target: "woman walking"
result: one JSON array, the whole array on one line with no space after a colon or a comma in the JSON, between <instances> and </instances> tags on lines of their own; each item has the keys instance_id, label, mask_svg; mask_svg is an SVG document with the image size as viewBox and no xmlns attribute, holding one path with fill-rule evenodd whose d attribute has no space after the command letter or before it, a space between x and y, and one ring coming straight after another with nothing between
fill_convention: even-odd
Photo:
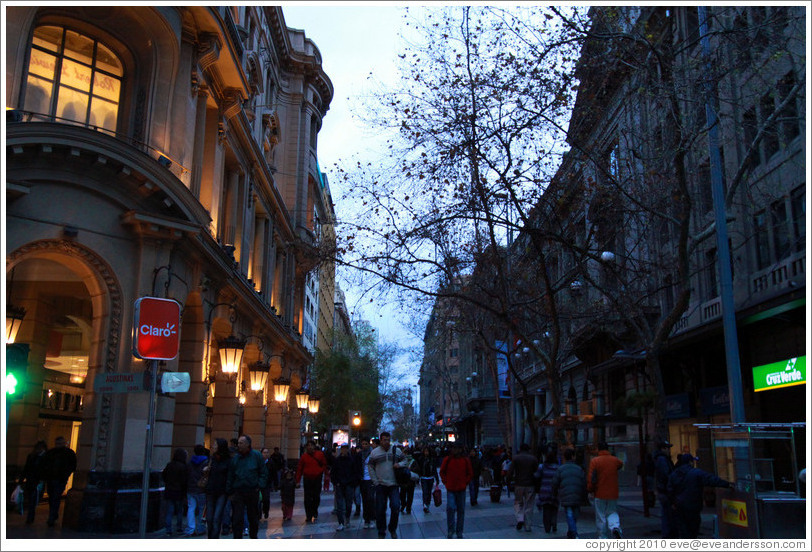
<instances>
[{"instance_id":1,"label":"woman walking","mask_svg":"<svg viewBox=\"0 0 812 552\"><path fill-rule=\"evenodd\" d=\"M538 466L535 476L539 483L539 491L537 501L538 507L542 510L543 524L546 533L557 532L557 526L558 501L552 489L552 482L558 468L557 456L554 450L548 452L544 462Z\"/></svg>"},{"instance_id":2,"label":"woman walking","mask_svg":"<svg viewBox=\"0 0 812 552\"><path fill-rule=\"evenodd\" d=\"M228 472L231 455L227 441L222 438L216 438L216 448L212 455L210 465L203 469L208 471L208 482L206 488L208 510L207 515L207 531L209 539L220 539L227 499L226 488Z\"/></svg>"}]
</instances>

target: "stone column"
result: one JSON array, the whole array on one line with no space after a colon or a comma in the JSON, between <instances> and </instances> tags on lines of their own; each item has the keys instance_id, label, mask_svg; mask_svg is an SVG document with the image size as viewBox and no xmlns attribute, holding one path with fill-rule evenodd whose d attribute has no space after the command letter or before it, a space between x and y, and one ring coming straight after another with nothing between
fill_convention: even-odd
<instances>
[{"instance_id":1,"label":"stone column","mask_svg":"<svg viewBox=\"0 0 812 552\"><path fill-rule=\"evenodd\" d=\"M267 446L272 449L276 446L280 448L280 452L285 453L285 447L283 443L283 405L272 400L268 407L265 419L264 440Z\"/></svg>"},{"instance_id":2,"label":"stone column","mask_svg":"<svg viewBox=\"0 0 812 552\"><path fill-rule=\"evenodd\" d=\"M287 429L286 450L285 455L289 462L298 461L300 453L301 429L301 416L298 409L288 406Z\"/></svg>"},{"instance_id":3,"label":"stone column","mask_svg":"<svg viewBox=\"0 0 812 552\"><path fill-rule=\"evenodd\" d=\"M239 404L237 394L237 385L236 381L229 381L221 374L216 375L215 392L213 400L212 423L212 431L211 438L213 443L218 438L223 438L228 441L233 438L237 437L239 419L238 410Z\"/></svg>"},{"instance_id":4,"label":"stone column","mask_svg":"<svg viewBox=\"0 0 812 552\"><path fill-rule=\"evenodd\" d=\"M252 448L259 450L266 446L265 432L266 420L265 406L262 392L258 397L256 392L249 390L246 393L246 401L244 405L243 428L243 433L251 437L252 441Z\"/></svg>"}]
</instances>

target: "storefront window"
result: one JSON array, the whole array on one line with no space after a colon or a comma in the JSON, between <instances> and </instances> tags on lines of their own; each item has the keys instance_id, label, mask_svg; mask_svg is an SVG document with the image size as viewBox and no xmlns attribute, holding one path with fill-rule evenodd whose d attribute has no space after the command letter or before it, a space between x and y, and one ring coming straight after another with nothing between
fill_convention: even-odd
<instances>
[{"instance_id":1,"label":"storefront window","mask_svg":"<svg viewBox=\"0 0 812 552\"><path fill-rule=\"evenodd\" d=\"M34 114L35 118L53 119L89 125L101 130L115 132L117 123L123 73L123 66L120 60L110 49L91 38L67 29L51 26L42 26L35 29L32 42L26 88L24 109Z\"/></svg>"}]
</instances>

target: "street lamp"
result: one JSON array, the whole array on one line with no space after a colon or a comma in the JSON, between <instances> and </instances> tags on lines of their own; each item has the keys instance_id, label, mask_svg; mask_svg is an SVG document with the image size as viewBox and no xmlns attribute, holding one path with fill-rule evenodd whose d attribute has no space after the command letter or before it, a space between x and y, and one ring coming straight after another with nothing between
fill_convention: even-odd
<instances>
[{"instance_id":1,"label":"street lamp","mask_svg":"<svg viewBox=\"0 0 812 552\"><path fill-rule=\"evenodd\" d=\"M26 313L26 309L22 307L16 307L10 303L7 303L6 328L7 344L11 344L15 343L15 340L21 325L21 323Z\"/></svg>"},{"instance_id":2,"label":"street lamp","mask_svg":"<svg viewBox=\"0 0 812 552\"><path fill-rule=\"evenodd\" d=\"M300 388L300 389L295 396L298 409L304 413L308 408L309 395L308 391L304 388Z\"/></svg>"},{"instance_id":3,"label":"street lamp","mask_svg":"<svg viewBox=\"0 0 812 552\"><path fill-rule=\"evenodd\" d=\"M283 403L283 404L287 401L288 393L290 386L290 380L281 376L273 380L274 400L279 403Z\"/></svg>"},{"instance_id":4,"label":"street lamp","mask_svg":"<svg viewBox=\"0 0 812 552\"><path fill-rule=\"evenodd\" d=\"M311 414L317 414L319 410L320 400L317 396L311 395L308 400L308 409Z\"/></svg>"},{"instance_id":5,"label":"street lamp","mask_svg":"<svg viewBox=\"0 0 812 552\"><path fill-rule=\"evenodd\" d=\"M218 342L218 346L221 362L221 371L229 377L236 375L239 370L246 342L232 335L231 335L224 340Z\"/></svg>"},{"instance_id":6,"label":"street lamp","mask_svg":"<svg viewBox=\"0 0 812 552\"><path fill-rule=\"evenodd\" d=\"M270 364L261 360L259 360L249 366L249 378L251 391L255 392L257 397L264 393L270 368Z\"/></svg>"}]
</instances>

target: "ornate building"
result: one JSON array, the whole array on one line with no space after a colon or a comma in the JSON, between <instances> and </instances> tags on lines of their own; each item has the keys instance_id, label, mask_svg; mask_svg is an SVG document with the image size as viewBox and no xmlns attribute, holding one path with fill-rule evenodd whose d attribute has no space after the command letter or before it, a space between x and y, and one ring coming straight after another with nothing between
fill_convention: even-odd
<instances>
[{"instance_id":1,"label":"ornate building","mask_svg":"<svg viewBox=\"0 0 812 552\"><path fill-rule=\"evenodd\" d=\"M157 527L159 474L174 449L248 433L255 448L279 445L290 461L299 456L300 415L291 395L303 385L312 356L303 343L306 274L318 271L319 221L330 219L317 162L317 135L334 94L331 82L322 69L320 52L303 32L287 28L280 7L54 7L11 7L6 10L6 96L7 304L25 313L12 350L20 386L10 404L6 443L8 475L15 477L36 440L66 436L80 463L68 494L64 524L82 530L133 531L145 461L150 392L101 392L96 384L104 374L143 375L149 363L133 356L134 302L143 295L175 299L182 307L179 355L159 363L159 372L189 373L189 391L173 393L158 388L150 463L152 470L149 527ZM244 353L235 373L225 372L220 351L235 346ZM271 381L289 380L290 392L276 401Z\"/></svg>"}]
</instances>

